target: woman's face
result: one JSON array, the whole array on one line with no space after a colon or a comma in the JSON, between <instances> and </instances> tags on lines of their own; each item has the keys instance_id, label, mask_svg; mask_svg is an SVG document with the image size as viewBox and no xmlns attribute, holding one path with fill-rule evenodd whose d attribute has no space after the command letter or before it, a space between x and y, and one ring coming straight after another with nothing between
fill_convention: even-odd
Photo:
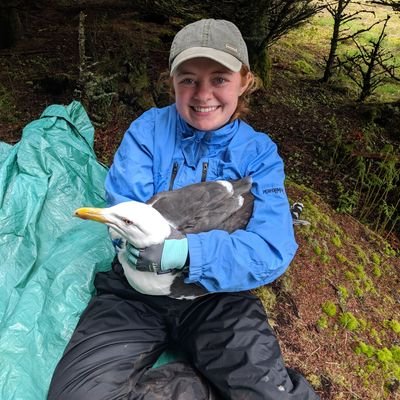
<instances>
[{"instance_id":1,"label":"woman's face","mask_svg":"<svg viewBox=\"0 0 400 400\"><path fill-rule=\"evenodd\" d=\"M195 58L182 63L177 69L173 76L173 84L177 109L182 118L190 125L198 130L207 131L215 130L221 127L227 123L235 111L237 106L239 96L244 92L248 84L248 79L242 78L240 72L233 72L220 64L208 58Z\"/></svg>"}]
</instances>

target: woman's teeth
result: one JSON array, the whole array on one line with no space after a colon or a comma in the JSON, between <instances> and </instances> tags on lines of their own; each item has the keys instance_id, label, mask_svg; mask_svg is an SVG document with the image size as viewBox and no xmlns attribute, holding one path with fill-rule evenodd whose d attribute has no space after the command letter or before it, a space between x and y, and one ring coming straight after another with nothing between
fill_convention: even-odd
<instances>
[{"instance_id":1,"label":"woman's teeth","mask_svg":"<svg viewBox=\"0 0 400 400\"><path fill-rule=\"evenodd\" d=\"M214 111L219 107L217 106L202 107L198 107L194 106L193 109L197 112L202 112L204 113Z\"/></svg>"}]
</instances>

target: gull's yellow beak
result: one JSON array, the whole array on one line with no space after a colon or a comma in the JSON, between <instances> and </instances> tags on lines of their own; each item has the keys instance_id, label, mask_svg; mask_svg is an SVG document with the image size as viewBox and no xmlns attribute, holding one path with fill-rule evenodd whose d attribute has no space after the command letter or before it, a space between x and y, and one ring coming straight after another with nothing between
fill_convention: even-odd
<instances>
[{"instance_id":1,"label":"gull's yellow beak","mask_svg":"<svg viewBox=\"0 0 400 400\"><path fill-rule=\"evenodd\" d=\"M100 208L95 208L85 207L83 208L79 208L75 210L74 215L79 218L87 220L91 220L103 223L107 223L108 221L106 217L104 215L104 209Z\"/></svg>"}]
</instances>

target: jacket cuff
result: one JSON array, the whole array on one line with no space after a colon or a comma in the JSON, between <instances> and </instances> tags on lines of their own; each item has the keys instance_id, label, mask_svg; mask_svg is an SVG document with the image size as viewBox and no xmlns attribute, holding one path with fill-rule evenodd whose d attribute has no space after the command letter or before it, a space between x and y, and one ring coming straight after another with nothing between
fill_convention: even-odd
<instances>
[{"instance_id":1,"label":"jacket cuff","mask_svg":"<svg viewBox=\"0 0 400 400\"><path fill-rule=\"evenodd\" d=\"M195 283L199 282L202 276L202 250L201 241L199 235L193 234L187 234L187 236L189 247L189 255L190 259L189 270L189 276L185 279L185 283Z\"/></svg>"}]
</instances>

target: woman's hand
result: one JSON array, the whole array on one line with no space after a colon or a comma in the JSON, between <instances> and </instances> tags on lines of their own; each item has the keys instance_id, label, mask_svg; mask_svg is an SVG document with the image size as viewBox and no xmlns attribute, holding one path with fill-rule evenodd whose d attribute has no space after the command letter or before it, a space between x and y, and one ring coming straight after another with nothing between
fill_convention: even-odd
<instances>
[{"instance_id":1,"label":"woman's hand","mask_svg":"<svg viewBox=\"0 0 400 400\"><path fill-rule=\"evenodd\" d=\"M127 259L131 267L140 271L154 272L159 273L169 272L172 270L180 270L185 267L188 256L188 242L186 236L179 239L166 239L163 243L150 246L143 249L138 249L128 242L126 247Z\"/></svg>"}]
</instances>

